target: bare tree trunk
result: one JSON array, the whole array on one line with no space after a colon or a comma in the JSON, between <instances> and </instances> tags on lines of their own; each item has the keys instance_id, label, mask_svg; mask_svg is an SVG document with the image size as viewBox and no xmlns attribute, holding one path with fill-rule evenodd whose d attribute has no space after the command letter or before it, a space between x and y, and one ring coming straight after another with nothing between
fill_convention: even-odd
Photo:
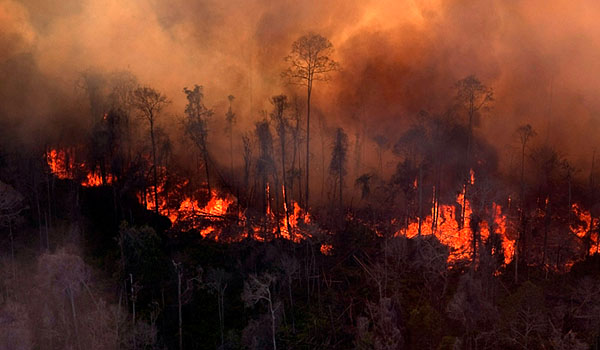
<instances>
[{"instance_id":1,"label":"bare tree trunk","mask_svg":"<svg viewBox=\"0 0 600 350\"><path fill-rule=\"evenodd\" d=\"M423 205L422 200L422 186L423 188L422 180L423 176L422 175L422 166L420 163L419 167L419 171L418 190L419 212L418 231L418 236L421 236L422 232L422 221L423 216L422 209Z\"/></svg>"},{"instance_id":2,"label":"bare tree trunk","mask_svg":"<svg viewBox=\"0 0 600 350\"><path fill-rule=\"evenodd\" d=\"M270 289L268 288L267 287L269 309L271 316L272 338L273 346L273 350L277 350L276 339L276 332L275 315L275 311L273 307Z\"/></svg>"},{"instance_id":3,"label":"bare tree trunk","mask_svg":"<svg viewBox=\"0 0 600 350\"><path fill-rule=\"evenodd\" d=\"M286 228L291 237L288 208L289 202L288 204L287 193L286 173L285 158L285 129L283 129L280 133L281 152L282 168L282 179L283 183L282 187L283 191L282 196L283 194L284 208L285 214ZM284 128L282 125L281 128Z\"/></svg>"},{"instance_id":4,"label":"bare tree trunk","mask_svg":"<svg viewBox=\"0 0 600 350\"><path fill-rule=\"evenodd\" d=\"M221 290L219 286L218 301L218 307L220 327L221 343L221 347L223 347L224 343L224 295L225 289L226 287Z\"/></svg>"},{"instance_id":5,"label":"bare tree trunk","mask_svg":"<svg viewBox=\"0 0 600 350\"><path fill-rule=\"evenodd\" d=\"M312 84L312 77L309 77L307 83L307 127L306 131L307 135L306 140L306 173L305 196L305 206L308 210L309 204L309 178L310 174L309 170L310 152L310 113L311 109L310 107Z\"/></svg>"},{"instance_id":6,"label":"bare tree trunk","mask_svg":"<svg viewBox=\"0 0 600 350\"><path fill-rule=\"evenodd\" d=\"M212 191L210 182L209 159L208 150L206 149L206 145L204 145L202 150L204 163L205 167L206 177L207 183L207 187L209 199L212 198Z\"/></svg>"},{"instance_id":7,"label":"bare tree trunk","mask_svg":"<svg viewBox=\"0 0 600 350\"><path fill-rule=\"evenodd\" d=\"M152 116L150 118L150 129L152 149L153 164L154 186L154 194L155 214L159 214L158 191L158 177L157 170L156 155L156 151L154 131L154 124Z\"/></svg>"},{"instance_id":8,"label":"bare tree trunk","mask_svg":"<svg viewBox=\"0 0 600 350\"><path fill-rule=\"evenodd\" d=\"M181 273L178 266L177 265L178 283L178 338L179 350L183 349L182 328L182 310L181 289Z\"/></svg>"},{"instance_id":9,"label":"bare tree trunk","mask_svg":"<svg viewBox=\"0 0 600 350\"><path fill-rule=\"evenodd\" d=\"M81 350L81 345L78 328L76 313L74 301L73 293L71 288L68 288L67 291L68 295L69 295L72 314L73 320L74 328L77 344L78 349Z\"/></svg>"},{"instance_id":10,"label":"bare tree trunk","mask_svg":"<svg viewBox=\"0 0 600 350\"><path fill-rule=\"evenodd\" d=\"M292 320L292 331L294 335L296 333L295 326L294 306L293 300L292 289L292 279L291 275L288 275L288 290L290 301L291 312Z\"/></svg>"},{"instance_id":11,"label":"bare tree trunk","mask_svg":"<svg viewBox=\"0 0 600 350\"><path fill-rule=\"evenodd\" d=\"M343 207L343 198L342 194L343 184L343 174L342 161L342 157L339 157L338 167L339 169L339 206L341 211ZM344 219L343 218L343 215L340 215L340 220Z\"/></svg>"}]
</instances>

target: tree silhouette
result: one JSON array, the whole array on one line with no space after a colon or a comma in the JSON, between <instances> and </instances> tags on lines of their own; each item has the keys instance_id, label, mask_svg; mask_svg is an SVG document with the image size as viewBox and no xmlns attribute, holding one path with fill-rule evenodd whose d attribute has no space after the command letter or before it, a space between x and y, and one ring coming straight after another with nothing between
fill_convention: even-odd
<instances>
[{"instance_id":1,"label":"tree silhouette","mask_svg":"<svg viewBox=\"0 0 600 350\"><path fill-rule=\"evenodd\" d=\"M158 215L159 210L158 199L158 180L156 156L155 125L156 119L162 110L169 102L165 95L150 87L138 87L133 93L133 105L140 113L140 117L146 120L149 126L152 149L153 171L153 181L154 193L155 211Z\"/></svg>"},{"instance_id":2,"label":"tree silhouette","mask_svg":"<svg viewBox=\"0 0 600 350\"><path fill-rule=\"evenodd\" d=\"M275 125L275 127L280 143L282 175L283 191L284 208L288 209L288 193L286 177L286 140L287 130L289 126L289 123L285 113L289 106L286 95L278 95L271 98L271 102L274 107L271 117ZM287 210L285 210L286 222L286 227L289 233L289 215Z\"/></svg>"},{"instance_id":3,"label":"tree silhouette","mask_svg":"<svg viewBox=\"0 0 600 350\"><path fill-rule=\"evenodd\" d=\"M460 227L464 227L464 220L467 197L467 192L470 182L470 170L472 169L471 162L473 143L473 128L479 113L489 107L490 102L494 101L492 89L482 84L473 74L459 81L454 85L457 91L456 99L459 107L466 111L468 120L468 136L465 160L464 181L464 193L460 223Z\"/></svg>"},{"instance_id":4,"label":"tree silhouette","mask_svg":"<svg viewBox=\"0 0 600 350\"><path fill-rule=\"evenodd\" d=\"M233 126L236 121L236 114L232 110L232 103L235 98L232 94L228 96L229 106L228 110L225 115L227 124L226 127L226 131L229 135L230 147L230 173L231 179L232 181L234 176L233 169Z\"/></svg>"},{"instance_id":5,"label":"tree silhouette","mask_svg":"<svg viewBox=\"0 0 600 350\"><path fill-rule=\"evenodd\" d=\"M343 187L343 178L346 174L347 149L348 147L347 135L342 128L338 128L335 134L333 147L332 152L332 156L330 166L330 174L336 177L338 179L336 181L339 187L339 205L342 209L343 201L342 193Z\"/></svg>"},{"instance_id":6,"label":"tree silhouette","mask_svg":"<svg viewBox=\"0 0 600 350\"><path fill-rule=\"evenodd\" d=\"M208 144L208 120L213 114L213 110L206 108L203 102L204 97L203 92L203 86L195 85L193 90L191 90L186 87L184 90L188 103L185 108L186 118L184 122L185 132L196 146L202 157L204 164L208 197L211 198L212 194L210 180Z\"/></svg>"},{"instance_id":7,"label":"tree silhouette","mask_svg":"<svg viewBox=\"0 0 600 350\"><path fill-rule=\"evenodd\" d=\"M305 204L308 208L309 196L309 186L310 132L311 95L314 81L325 81L329 80L329 73L339 69L339 64L330 57L333 52L333 46L329 40L319 34L309 33L294 41L291 52L285 59L291 66L281 74L285 78L290 82L306 86L307 90L307 97L306 158L306 173Z\"/></svg>"}]
</instances>

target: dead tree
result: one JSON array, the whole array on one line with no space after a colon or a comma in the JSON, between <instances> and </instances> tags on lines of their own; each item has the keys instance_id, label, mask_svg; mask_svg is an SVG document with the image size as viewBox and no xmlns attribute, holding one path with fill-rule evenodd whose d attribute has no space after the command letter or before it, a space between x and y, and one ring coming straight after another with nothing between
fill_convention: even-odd
<instances>
[{"instance_id":1,"label":"dead tree","mask_svg":"<svg viewBox=\"0 0 600 350\"><path fill-rule=\"evenodd\" d=\"M265 273L260 278L255 275L250 275L248 280L244 284L244 289L242 297L246 306L248 307L256 305L258 302L262 301L267 303L268 308L271 318L271 326L273 350L277 350L276 335L276 314L280 306L279 303L276 303L271 289L275 282L275 277L269 273Z\"/></svg>"}]
</instances>

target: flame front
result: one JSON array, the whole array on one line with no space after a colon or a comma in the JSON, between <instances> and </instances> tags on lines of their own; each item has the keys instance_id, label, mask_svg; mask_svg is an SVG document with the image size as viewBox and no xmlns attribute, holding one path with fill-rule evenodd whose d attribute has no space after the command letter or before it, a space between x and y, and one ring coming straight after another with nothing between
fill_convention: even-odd
<instances>
[{"instance_id":1,"label":"flame front","mask_svg":"<svg viewBox=\"0 0 600 350\"><path fill-rule=\"evenodd\" d=\"M421 235L435 235L441 243L450 248L450 255L448 259L449 263L470 259L473 254L473 233L471 227L472 210L470 201L466 200L464 224L462 229L459 224L460 220L460 207L463 202L464 196L461 192L456 199L458 206L454 205L439 205L439 209L434 205L430 214L421 221ZM509 239L506 235L507 219L502 213L502 207L494 203L492 206L492 211L491 215L493 224L491 228L487 220L482 220L479 225L479 234L482 241L488 239L491 232L498 234L502 240L502 245L505 256L505 263L508 264L512 259L514 252L514 240ZM411 222L405 230L402 230L396 233L411 238L419 236L419 221ZM433 219L436 214L437 209L438 221L437 226L434 226Z\"/></svg>"}]
</instances>

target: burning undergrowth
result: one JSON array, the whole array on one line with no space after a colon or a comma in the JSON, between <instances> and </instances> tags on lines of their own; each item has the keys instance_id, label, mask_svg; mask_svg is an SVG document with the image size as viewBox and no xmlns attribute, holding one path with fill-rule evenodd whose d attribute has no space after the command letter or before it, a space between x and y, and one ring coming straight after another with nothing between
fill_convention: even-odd
<instances>
[{"instance_id":1,"label":"burning undergrowth","mask_svg":"<svg viewBox=\"0 0 600 350\"><path fill-rule=\"evenodd\" d=\"M265 213L242 204L233 194L212 188L210 194L204 185L201 189L192 189L189 179L172 185L162 181L158 184L156 193L150 184L136 194L137 201L147 210L168 218L173 232L196 231L200 236L224 242L232 242L249 238L261 241L282 238L298 242L317 236L322 238L327 236L326 232L315 223L309 212L302 208L298 202L292 200L289 207L285 202L274 208L277 203L272 199L268 182L266 188L267 205ZM406 222L393 217L389 227L398 227L391 236L403 236L410 239L422 236L433 236L449 250L448 262L449 266L472 261L476 264L483 249L489 249L492 255L501 254L505 267L514 260L519 237L518 219L501 205L492 201L474 210L472 200L465 199L466 188L476 186L476 176L471 169L469 182L451 203L443 203L433 198L427 203L427 212ZM46 153L46 162L51 172L56 178L78 181L82 187L113 185L115 177L109 172L102 172L99 167L89 168L84 161L78 161L73 148L60 149L49 149ZM593 229L592 214L574 202L569 215L570 224L566 227L575 243L586 246L589 254L597 254L599 250L598 234ZM322 239L321 250L324 255L334 254L333 246L327 243L327 239ZM353 220L373 228L376 233L381 231L374 224L348 215L347 220ZM539 209L533 219L543 223L544 211ZM418 178L412 184L415 191L419 188ZM160 169L161 179L165 179L166 169ZM510 197L506 202L510 209ZM567 262L566 266L572 266L573 262ZM154 198L158 198L158 207Z\"/></svg>"}]
</instances>

